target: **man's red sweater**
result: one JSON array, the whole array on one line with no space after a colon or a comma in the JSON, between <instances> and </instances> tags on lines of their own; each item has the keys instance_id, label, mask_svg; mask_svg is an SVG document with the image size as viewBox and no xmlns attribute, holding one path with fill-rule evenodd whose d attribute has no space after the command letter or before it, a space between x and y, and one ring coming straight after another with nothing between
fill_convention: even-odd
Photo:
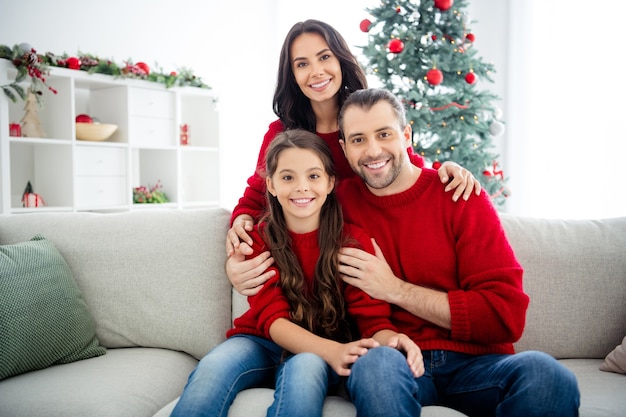
<instances>
[{"instance_id":1,"label":"man's red sweater","mask_svg":"<svg viewBox=\"0 0 626 417\"><path fill-rule=\"evenodd\" d=\"M289 313L291 309L287 300L283 294L279 284L280 272L273 265L271 268L278 272L265 283L262 289L256 295L248 297L250 307L248 311L234 321L234 327L227 332L227 338L236 334L249 334L266 338L271 340L269 332L272 323L279 318L290 319ZM391 309L390 305L385 302L373 299L364 292L355 287L348 285L344 285L344 295L348 313L355 322L362 337L370 337L380 330L387 329L396 330L390 321ZM306 288L311 291L315 277L315 266L320 254L318 242L318 233L316 231L303 234L290 233L294 252L300 263L306 282ZM344 227L344 235L349 236L351 242L357 242L353 246L361 248L370 253L375 253L369 236L361 229L347 224ZM254 252L248 259L268 250L261 236L258 225L250 234L254 242L253 246Z\"/></svg>"},{"instance_id":2,"label":"man's red sweater","mask_svg":"<svg viewBox=\"0 0 626 417\"><path fill-rule=\"evenodd\" d=\"M237 217L242 214L247 214L252 216L255 220L255 222L259 220L266 206L266 184L262 173L265 167L265 155L270 144L278 134L284 130L284 126L280 120L276 120L269 125L269 128L264 137L258 157L256 170L252 176L247 181L248 185L245 190L237 205L233 210L231 218L231 223ZM332 153L337 173L337 181L347 178L355 177L356 175L349 165L339 143L339 131L330 133L315 133L320 137L329 145ZM419 155L415 155L409 147L408 151L414 164L419 167L423 167L423 160Z\"/></svg>"},{"instance_id":3,"label":"man's red sweater","mask_svg":"<svg viewBox=\"0 0 626 417\"><path fill-rule=\"evenodd\" d=\"M523 291L522 282L523 271L508 241L498 215L491 202L484 192L465 201L454 202L444 190L435 171L431 169L422 169L421 175L410 189L394 195L379 197L371 193L360 178L353 177L338 184L337 194L343 207L346 221L361 227L375 239L396 276L417 285L442 291L448 294L451 313L451 331L413 315L402 308L392 305L392 322L401 333L405 333L423 350L448 350L474 354L499 353L514 353L513 343L520 338L524 327L529 298Z\"/></svg>"}]
</instances>

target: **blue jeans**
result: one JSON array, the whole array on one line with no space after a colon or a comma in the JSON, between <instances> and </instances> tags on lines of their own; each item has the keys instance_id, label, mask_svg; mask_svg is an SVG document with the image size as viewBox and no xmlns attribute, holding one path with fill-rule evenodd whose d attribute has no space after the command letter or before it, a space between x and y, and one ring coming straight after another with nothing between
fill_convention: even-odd
<instances>
[{"instance_id":1,"label":"blue jeans","mask_svg":"<svg viewBox=\"0 0 626 417\"><path fill-rule=\"evenodd\" d=\"M553 417L578 416L580 397L575 375L546 353L529 351L511 355L471 355L448 351L424 351L425 373L422 377L414 378L407 365L405 356L397 350L386 347L379 347L371 350L355 362L347 383L347 390L357 409L357 417L389 416L400 417L420 417L422 406L441 405L453 408L469 416L530 417L549 416Z\"/></svg>"},{"instance_id":2,"label":"blue jeans","mask_svg":"<svg viewBox=\"0 0 626 417\"><path fill-rule=\"evenodd\" d=\"M316 355L307 353L290 356L283 360L283 349L267 339L245 335L237 335L228 339L209 352L199 363L192 373L180 398L170 417L227 417L229 409L237 394L244 389L259 387L276 387L273 403L269 409L267 415L276 417L307 416L321 416L324 401L330 381L337 377L323 359Z\"/></svg>"}]
</instances>

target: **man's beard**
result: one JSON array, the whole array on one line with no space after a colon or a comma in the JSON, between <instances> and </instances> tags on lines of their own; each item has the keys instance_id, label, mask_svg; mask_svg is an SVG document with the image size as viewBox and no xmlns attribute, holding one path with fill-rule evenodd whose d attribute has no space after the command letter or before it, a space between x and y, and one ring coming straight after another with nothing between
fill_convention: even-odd
<instances>
[{"instance_id":1,"label":"man's beard","mask_svg":"<svg viewBox=\"0 0 626 417\"><path fill-rule=\"evenodd\" d=\"M398 158L392 157L394 156L389 154L384 156L384 158L378 157L359 161L358 167L355 171L360 178L371 188L376 189L383 189L391 185L399 175L401 171L403 160ZM366 165L372 161L379 161L382 159L388 159L387 165L386 169L390 167L384 174L372 173L368 170L364 169L363 166Z\"/></svg>"}]
</instances>

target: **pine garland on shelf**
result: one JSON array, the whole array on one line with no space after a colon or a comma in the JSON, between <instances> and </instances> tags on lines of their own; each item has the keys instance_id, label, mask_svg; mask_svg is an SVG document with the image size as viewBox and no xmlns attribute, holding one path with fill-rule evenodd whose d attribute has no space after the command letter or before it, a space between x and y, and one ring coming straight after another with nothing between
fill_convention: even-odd
<instances>
[{"instance_id":1,"label":"pine garland on shelf","mask_svg":"<svg viewBox=\"0 0 626 417\"><path fill-rule=\"evenodd\" d=\"M11 61L17 71L16 79L8 84L0 86L8 98L14 102L19 98L26 100L29 91L34 93L38 102L42 104L41 98L45 88L56 94L56 90L46 83L46 78L49 74L49 67L58 67L84 71L90 74L104 74L119 78L127 78L140 79L163 84L168 88L186 86L210 89L211 87L206 84L188 68L180 68L176 71L166 73L158 66L150 70L147 64L140 62L134 63L129 59L121 65L110 59L103 59L95 55L79 52L75 57L67 54L57 55L50 52L39 54L29 44L24 43L11 47L0 44L0 57ZM28 81L30 77L30 84L29 88L24 88L23 83Z\"/></svg>"}]
</instances>

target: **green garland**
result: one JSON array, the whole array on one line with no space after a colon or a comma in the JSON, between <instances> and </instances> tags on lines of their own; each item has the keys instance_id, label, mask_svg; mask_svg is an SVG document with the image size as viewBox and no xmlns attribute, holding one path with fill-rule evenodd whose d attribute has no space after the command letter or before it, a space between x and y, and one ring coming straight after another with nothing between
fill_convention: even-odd
<instances>
[{"instance_id":1,"label":"green garland","mask_svg":"<svg viewBox=\"0 0 626 417\"><path fill-rule=\"evenodd\" d=\"M117 78L127 78L140 79L163 84L168 88L186 86L210 89L211 87L207 85L189 69L184 67L166 74L159 66L151 70L143 62L134 63L130 60L126 61L123 65L119 65L110 59L103 59L91 54L87 54L79 52L77 56L61 55L56 55L50 52L42 55L37 53L35 49L26 43L22 43L11 48L5 45L0 45L0 57L11 61L18 72L14 81L1 87L7 97L14 102L19 98L26 101L27 92L21 84L29 78L31 86L27 89L34 92L40 105L43 90L47 89L56 95L56 90L46 84L46 78L49 74L49 67L58 67L84 71L90 74L96 73L110 75Z\"/></svg>"}]
</instances>

